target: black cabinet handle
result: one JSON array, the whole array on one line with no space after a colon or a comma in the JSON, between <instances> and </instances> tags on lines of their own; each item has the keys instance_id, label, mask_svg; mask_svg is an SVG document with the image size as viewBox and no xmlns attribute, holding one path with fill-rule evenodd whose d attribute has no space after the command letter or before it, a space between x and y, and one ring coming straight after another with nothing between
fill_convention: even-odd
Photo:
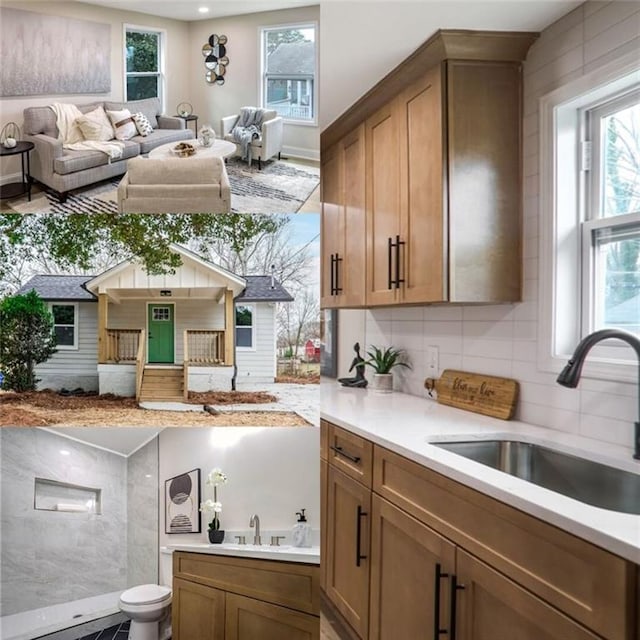
<instances>
[{"instance_id":1,"label":"black cabinet handle","mask_svg":"<svg viewBox=\"0 0 640 640\"><path fill-rule=\"evenodd\" d=\"M460 590L464 590L465 586L457 582L457 576L452 575L450 585L450 622L449 626L450 640L455 640L456 634L457 603L457 592Z\"/></svg>"},{"instance_id":2,"label":"black cabinet handle","mask_svg":"<svg viewBox=\"0 0 640 640\"><path fill-rule=\"evenodd\" d=\"M439 640L439 635L447 634L448 630L440 627L440 615L441 593L441 580L448 577L449 574L441 571L441 566L439 562L435 566L434 603L434 629L433 640Z\"/></svg>"},{"instance_id":3,"label":"black cabinet handle","mask_svg":"<svg viewBox=\"0 0 640 640\"><path fill-rule=\"evenodd\" d=\"M334 267L335 263L335 257L333 253L332 253L330 257L330 295L334 295L335 293Z\"/></svg>"},{"instance_id":4,"label":"black cabinet handle","mask_svg":"<svg viewBox=\"0 0 640 640\"><path fill-rule=\"evenodd\" d=\"M339 283L340 281L339 274L339 270L340 264L343 260L343 258L339 257L339 253L335 253L335 294L338 294L342 292L342 288Z\"/></svg>"},{"instance_id":5,"label":"black cabinet handle","mask_svg":"<svg viewBox=\"0 0 640 640\"><path fill-rule=\"evenodd\" d=\"M400 240L400 236L397 234L395 245L396 250L395 257L395 278L394 283L396 288L400 288L400 284L404 283L406 280L400 278L400 247L405 245L405 242Z\"/></svg>"},{"instance_id":6,"label":"black cabinet handle","mask_svg":"<svg viewBox=\"0 0 640 640\"><path fill-rule=\"evenodd\" d=\"M356 537L356 566L359 567L361 566L361 560L367 559L367 555L362 555L361 550L361 538L362 522L362 518L367 516L368 514L362 510L362 506L358 505L357 510Z\"/></svg>"},{"instance_id":7,"label":"black cabinet handle","mask_svg":"<svg viewBox=\"0 0 640 640\"><path fill-rule=\"evenodd\" d=\"M393 284L392 271L392 250L394 245L390 236L388 239L388 289L392 289Z\"/></svg>"},{"instance_id":8,"label":"black cabinet handle","mask_svg":"<svg viewBox=\"0 0 640 640\"><path fill-rule=\"evenodd\" d=\"M342 447L332 445L330 448L332 450L338 454L350 460L356 464L360 462L361 458L357 456L353 456L348 453L344 451Z\"/></svg>"}]
</instances>

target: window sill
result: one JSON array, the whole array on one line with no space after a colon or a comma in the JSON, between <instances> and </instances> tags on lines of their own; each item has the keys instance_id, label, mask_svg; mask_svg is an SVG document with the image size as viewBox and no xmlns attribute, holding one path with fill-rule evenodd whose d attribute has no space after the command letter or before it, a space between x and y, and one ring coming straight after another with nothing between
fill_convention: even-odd
<instances>
[{"instance_id":1,"label":"window sill","mask_svg":"<svg viewBox=\"0 0 640 640\"><path fill-rule=\"evenodd\" d=\"M301 120L289 119L283 118L283 124L288 125L300 126L307 127L318 127L318 123L317 120Z\"/></svg>"}]
</instances>

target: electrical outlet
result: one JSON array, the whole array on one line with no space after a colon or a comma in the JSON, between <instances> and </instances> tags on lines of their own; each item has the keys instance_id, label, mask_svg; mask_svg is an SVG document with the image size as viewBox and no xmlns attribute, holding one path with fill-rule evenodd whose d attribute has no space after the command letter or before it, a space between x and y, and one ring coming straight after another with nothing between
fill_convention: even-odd
<instances>
[{"instance_id":1,"label":"electrical outlet","mask_svg":"<svg viewBox=\"0 0 640 640\"><path fill-rule=\"evenodd\" d=\"M439 350L437 346L431 345L427 347L427 375L431 377L437 376L439 369Z\"/></svg>"}]
</instances>

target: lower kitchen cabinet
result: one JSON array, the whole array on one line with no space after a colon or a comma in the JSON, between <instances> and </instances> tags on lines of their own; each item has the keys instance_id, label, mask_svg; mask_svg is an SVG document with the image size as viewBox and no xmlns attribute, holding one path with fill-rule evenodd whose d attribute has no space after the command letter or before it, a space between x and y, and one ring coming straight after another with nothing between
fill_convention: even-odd
<instances>
[{"instance_id":1,"label":"lower kitchen cabinet","mask_svg":"<svg viewBox=\"0 0 640 640\"><path fill-rule=\"evenodd\" d=\"M173 639L225 640L225 591L205 586L181 579L175 578L173 582L172 621Z\"/></svg>"},{"instance_id":2,"label":"lower kitchen cabinet","mask_svg":"<svg viewBox=\"0 0 640 640\"><path fill-rule=\"evenodd\" d=\"M369 580L369 552L371 491L363 485L329 465L327 485L327 507L326 528L327 532L326 559L321 558L321 562L326 562L326 590L330 599L347 621L362 638L367 637L368 628Z\"/></svg>"},{"instance_id":3,"label":"lower kitchen cabinet","mask_svg":"<svg viewBox=\"0 0 640 640\"><path fill-rule=\"evenodd\" d=\"M458 549L456 563L455 604L452 617L445 621L444 627L450 637L460 640L597 640L601 637L594 634L490 567L462 550Z\"/></svg>"},{"instance_id":4,"label":"lower kitchen cabinet","mask_svg":"<svg viewBox=\"0 0 640 640\"><path fill-rule=\"evenodd\" d=\"M373 640L439 637L435 634L435 629L445 628L445 617L447 608L449 577L453 575L455 564L455 545L401 510L374 494L372 500L371 578L369 638Z\"/></svg>"},{"instance_id":5,"label":"lower kitchen cabinet","mask_svg":"<svg viewBox=\"0 0 640 640\"><path fill-rule=\"evenodd\" d=\"M226 594L226 611L225 640L319 640L319 619L314 616L298 612L282 607L250 598L233 594Z\"/></svg>"}]
</instances>

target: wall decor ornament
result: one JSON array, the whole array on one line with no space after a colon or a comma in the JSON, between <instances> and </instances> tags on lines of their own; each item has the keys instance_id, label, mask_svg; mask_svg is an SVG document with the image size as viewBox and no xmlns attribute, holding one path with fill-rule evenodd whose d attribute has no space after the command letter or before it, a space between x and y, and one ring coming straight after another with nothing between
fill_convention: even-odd
<instances>
[{"instance_id":1,"label":"wall decor ornament","mask_svg":"<svg viewBox=\"0 0 640 640\"><path fill-rule=\"evenodd\" d=\"M10 149L16 147L17 143L20 139L20 129L17 123L13 122L10 122L5 125L0 133L0 144L6 148Z\"/></svg>"},{"instance_id":2,"label":"wall decor ornament","mask_svg":"<svg viewBox=\"0 0 640 640\"><path fill-rule=\"evenodd\" d=\"M201 533L201 518L199 509L200 501L200 469L198 468L169 479L165 481L165 533L169 534L184 533Z\"/></svg>"},{"instance_id":3,"label":"wall decor ornament","mask_svg":"<svg viewBox=\"0 0 640 640\"><path fill-rule=\"evenodd\" d=\"M202 48L202 54L205 59L204 63L206 70L205 78L208 84L214 84L223 85L225 81L226 67L229 63L229 59L227 55L227 44L228 40L226 35L222 35L212 34Z\"/></svg>"},{"instance_id":4,"label":"wall decor ornament","mask_svg":"<svg viewBox=\"0 0 640 640\"><path fill-rule=\"evenodd\" d=\"M20 96L109 93L111 89L111 24L106 24L3 7L0 10L0 39L4 44L2 62L0 66L0 97ZM38 52L45 56L46 63L36 63Z\"/></svg>"},{"instance_id":5,"label":"wall decor ornament","mask_svg":"<svg viewBox=\"0 0 640 640\"><path fill-rule=\"evenodd\" d=\"M193 112L193 108L191 104L187 102L182 102L178 104L176 109L176 113L180 116L184 118L185 117L191 116Z\"/></svg>"}]
</instances>

